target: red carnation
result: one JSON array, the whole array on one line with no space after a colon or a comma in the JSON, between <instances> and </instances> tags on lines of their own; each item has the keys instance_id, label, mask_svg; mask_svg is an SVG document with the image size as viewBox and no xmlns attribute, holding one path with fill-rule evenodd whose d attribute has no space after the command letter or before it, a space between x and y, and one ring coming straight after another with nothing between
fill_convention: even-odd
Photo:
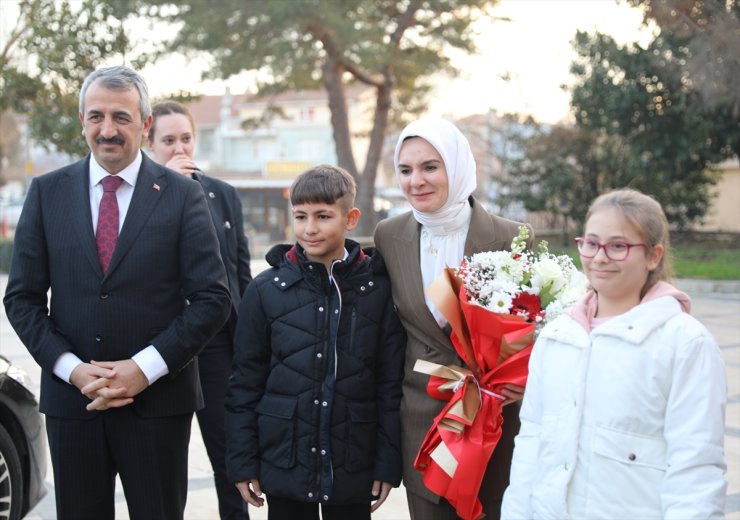
<instances>
[{"instance_id":1,"label":"red carnation","mask_svg":"<svg viewBox=\"0 0 740 520\"><path fill-rule=\"evenodd\" d=\"M533 294L526 292L520 292L512 301L512 310L514 314L524 314L529 322L534 322L538 316L542 315L541 301L538 295Z\"/></svg>"}]
</instances>

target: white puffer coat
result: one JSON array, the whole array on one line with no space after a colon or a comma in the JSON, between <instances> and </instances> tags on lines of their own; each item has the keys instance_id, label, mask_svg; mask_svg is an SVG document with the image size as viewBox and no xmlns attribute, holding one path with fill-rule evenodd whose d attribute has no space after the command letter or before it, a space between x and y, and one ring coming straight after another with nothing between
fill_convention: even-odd
<instances>
[{"instance_id":1,"label":"white puffer coat","mask_svg":"<svg viewBox=\"0 0 740 520\"><path fill-rule=\"evenodd\" d=\"M545 327L536 342L530 362L530 373L520 415L522 426L516 441L509 488L504 497L502 519L723 518L726 492L724 449L724 414L726 399L725 367L717 344L705 327L683 310L678 300L670 295L644 302L587 333L579 316L563 315Z\"/></svg>"}]
</instances>

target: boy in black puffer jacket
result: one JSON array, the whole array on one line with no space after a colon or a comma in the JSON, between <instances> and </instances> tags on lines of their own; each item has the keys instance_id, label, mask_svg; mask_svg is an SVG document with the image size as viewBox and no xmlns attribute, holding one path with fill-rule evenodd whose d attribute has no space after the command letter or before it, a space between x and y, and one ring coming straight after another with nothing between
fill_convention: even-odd
<instances>
[{"instance_id":1,"label":"boy in black puffer jacket","mask_svg":"<svg viewBox=\"0 0 740 520\"><path fill-rule=\"evenodd\" d=\"M267 495L269 520L317 519L320 503L323 519L367 519L401 480L400 427L399 413L403 372L405 335L392 303L389 279L382 259L375 250L363 250L345 235L356 226L361 213L354 206L356 184L348 172L334 166L320 165L301 174L289 189L297 244L275 246L265 257L273 267L263 272L249 285L241 303L235 341L234 364L226 402L227 472L247 502L257 507L264 505L263 492Z\"/></svg>"}]
</instances>

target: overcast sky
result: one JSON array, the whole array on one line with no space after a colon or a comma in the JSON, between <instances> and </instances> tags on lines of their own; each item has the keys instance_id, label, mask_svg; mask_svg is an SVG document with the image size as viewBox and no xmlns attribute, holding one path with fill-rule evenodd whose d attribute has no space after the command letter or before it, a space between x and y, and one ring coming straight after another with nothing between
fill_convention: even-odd
<instances>
[{"instance_id":1,"label":"overcast sky","mask_svg":"<svg viewBox=\"0 0 740 520\"><path fill-rule=\"evenodd\" d=\"M568 94L561 89L561 85L570 83L569 66L574 56L570 42L578 29L590 31L598 30L611 35L620 43L647 40L648 32L641 28L641 12L615 0L502 0L495 10L495 16L511 18L511 22L497 21L481 23L478 29L480 34L479 54L472 56L461 54L453 56L454 63L463 71L458 79L439 81L440 86L432 99L429 111L434 114L460 117L493 109L498 112L516 112L533 115L542 122L555 122L568 117ZM241 93L251 81L245 75L225 81L197 82L204 65L203 61L189 61L179 55L141 70L154 97L170 94L181 89L204 94L223 94L227 84L234 93ZM143 24L131 31L134 39L149 40L156 35L170 36L161 26L153 32ZM15 1L0 0L5 15ZM0 26L5 26L8 20L1 20ZM9 28L0 27L3 33Z\"/></svg>"},{"instance_id":2,"label":"overcast sky","mask_svg":"<svg viewBox=\"0 0 740 520\"><path fill-rule=\"evenodd\" d=\"M570 43L578 29L590 31L598 30L611 35L620 43L646 40L648 32L641 28L642 16L640 11L615 0L502 0L495 10L495 16L511 18L512 22L498 21L480 23L479 55L454 55L454 63L463 71L458 79L440 81L440 86L432 99L430 110L431 114L457 117L487 112L490 107L501 113L516 112L533 115L542 122L554 122L567 118L569 97L559 86L572 82L568 69L575 54ZM168 63L146 68L143 72L154 96L176 91L179 87L173 81L182 81L182 70L194 71L194 64L187 66L183 58L174 58ZM199 85L203 94L222 94L226 85L230 85L232 92L243 92L246 79L242 77L223 82L208 81ZM508 74L508 82L500 78ZM194 84L185 88L195 90Z\"/></svg>"},{"instance_id":3,"label":"overcast sky","mask_svg":"<svg viewBox=\"0 0 740 520\"><path fill-rule=\"evenodd\" d=\"M598 31L611 35L620 43L639 41L645 42L650 32L641 28L642 16L641 12L615 0L503 0L496 9L496 16L512 18L511 22L498 21L488 22L481 27L480 54L475 56L458 56L455 63L465 70L460 77L439 89L431 110L438 115L449 114L459 116L485 112L490 108L502 113L515 112L531 114L542 122L555 122L567 118L569 97L559 86L572 82L568 69L575 56L571 42L577 30ZM504 81L501 77L507 74L510 80Z\"/></svg>"}]
</instances>

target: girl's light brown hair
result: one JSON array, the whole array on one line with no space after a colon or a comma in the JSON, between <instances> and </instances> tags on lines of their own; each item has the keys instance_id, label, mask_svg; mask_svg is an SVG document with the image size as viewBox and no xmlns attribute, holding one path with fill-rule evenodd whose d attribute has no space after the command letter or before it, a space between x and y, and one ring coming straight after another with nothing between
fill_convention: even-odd
<instances>
[{"instance_id":1,"label":"girl's light brown hair","mask_svg":"<svg viewBox=\"0 0 740 520\"><path fill-rule=\"evenodd\" d=\"M673 275L670 254L670 240L668 223L661 205L653 198L637 190L626 188L614 190L599 196L592 203L586 216L586 222L597 211L607 208L617 209L637 230L646 246L645 255L650 254L656 246L662 245L664 249L664 254L656 267L649 274L640 294L641 299L657 281L670 281Z\"/></svg>"}]
</instances>

